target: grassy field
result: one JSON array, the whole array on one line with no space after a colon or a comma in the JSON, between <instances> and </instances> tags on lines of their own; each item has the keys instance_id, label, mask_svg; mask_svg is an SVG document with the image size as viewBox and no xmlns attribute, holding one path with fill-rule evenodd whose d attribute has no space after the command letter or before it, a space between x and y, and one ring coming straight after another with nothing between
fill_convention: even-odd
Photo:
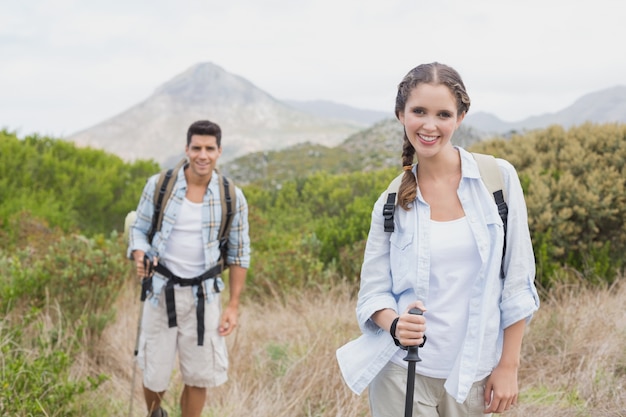
<instances>
[{"instance_id":1,"label":"grassy field","mask_svg":"<svg viewBox=\"0 0 626 417\"><path fill-rule=\"evenodd\" d=\"M359 334L354 315L354 288L338 283L331 291L323 291L314 289L282 301L277 298L263 303L248 303L242 307L240 327L228 340L231 364L229 383L210 391L204 416L309 417L356 417L369 415L367 393L360 396L353 394L343 383L335 358L335 349ZM527 329L520 372L520 403L512 410L502 415L513 417L529 416L540 417L580 416L607 417L626 416L626 308L626 280L622 279L608 289L587 289L581 285L563 286L544 296L542 306ZM128 416L133 371L132 358L139 307L136 289L130 285L118 304L118 321L106 331L99 364L77 363L77 367L104 372L113 377L99 391L100 398L108 396L110 407L105 415ZM170 391L166 394L165 404L172 417L180 415L176 403L181 388L179 376L174 374ZM140 374L138 370L134 391L133 416L145 416L140 388Z\"/></svg>"}]
</instances>

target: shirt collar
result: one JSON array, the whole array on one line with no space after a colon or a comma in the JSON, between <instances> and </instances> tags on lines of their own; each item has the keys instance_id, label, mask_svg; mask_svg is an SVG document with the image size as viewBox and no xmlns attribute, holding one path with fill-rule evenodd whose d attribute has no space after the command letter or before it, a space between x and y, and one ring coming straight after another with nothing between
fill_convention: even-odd
<instances>
[{"instance_id":1,"label":"shirt collar","mask_svg":"<svg viewBox=\"0 0 626 417\"><path fill-rule=\"evenodd\" d=\"M462 177L471 178L479 178L481 177L477 162L471 153L460 147L454 147L460 152L461 163Z\"/></svg>"}]
</instances>

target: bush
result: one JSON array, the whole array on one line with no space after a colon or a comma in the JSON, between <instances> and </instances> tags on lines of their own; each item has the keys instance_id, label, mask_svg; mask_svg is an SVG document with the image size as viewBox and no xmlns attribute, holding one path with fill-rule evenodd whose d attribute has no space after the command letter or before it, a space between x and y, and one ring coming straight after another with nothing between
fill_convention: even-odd
<instances>
[{"instance_id":1,"label":"bush","mask_svg":"<svg viewBox=\"0 0 626 417\"><path fill-rule=\"evenodd\" d=\"M253 185L243 188L250 208L250 232L253 250L253 263L248 275L248 294L262 294L294 291L313 286L327 286L333 281L346 278L354 282L358 281L362 259L362 251L369 227L372 207L375 201L396 173L391 169L374 174L370 172L335 175L316 173L308 177L285 181L279 188L263 189Z\"/></svg>"},{"instance_id":2,"label":"bush","mask_svg":"<svg viewBox=\"0 0 626 417\"><path fill-rule=\"evenodd\" d=\"M158 164L148 161L137 161L131 164L123 162L121 158L103 151L87 148L78 148L70 142L32 135L20 141L12 132L0 131L0 228L6 228L7 219L24 209L36 217L46 220L50 225L59 227L66 232L77 231L90 235L101 233L107 234L114 230L121 231L125 214L136 206L147 177L159 171Z\"/></svg>"},{"instance_id":3,"label":"bush","mask_svg":"<svg viewBox=\"0 0 626 417\"><path fill-rule=\"evenodd\" d=\"M35 315L31 314L24 317L16 326L8 327L6 321L0 325L0 416L84 416L84 410L77 409L74 404L81 395L96 390L107 378L102 375L80 379L73 378L70 374L73 356L80 348L73 337L65 338L61 331L66 326L57 326L52 329L45 329L41 320L37 321ZM31 326L35 327L32 337L25 337L23 330Z\"/></svg>"},{"instance_id":4,"label":"bush","mask_svg":"<svg viewBox=\"0 0 626 417\"><path fill-rule=\"evenodd\" d=\"M114 315L111 305L117 297L123 279L128 277L129 271L121 238L115 232L107 239L101 236L90 238L75 234L66 236L57 230L49 228L24 212L20 214L19 219L11 221L17 241L15 250L8 252L0 251L0 308L4 311L14 310L15 314L21 314L26 311L39 310L50 303L58 305L64 316L71 323L76 323L84 327L89 343L94 344L104 328Z\"/></svg>"},{"instance_id":5,"label":"bush","mask_svg":"<svg viewBox=\"0 0 626 417\"><path fill-rule=\"evenodd\" d=\"M22 212L8 219L13 243L11 251L0 249L0 311L7 313L0 325L0 416L85 416L94 415L88 403L82 400L83 396L94 392L108 377L100 375L75 376L72 367L76 356L83 351L97 360L99 338L106 325L114 319L113 301L117 298L122 281L128 277L128 270L120 237L114 232L107 240L101 236L89 238L79 235L64 235L58 228L49 228L45 222L35 219L27 212Z\"/></svg>"},{"instance_id":6,"label":"bush","mask_svg":"<svg viewBox=\"0 0 626 417\"><path fill-rule=\"evenodd\" d=\"M472 151L490 153L508 160L516 167L524 187L529 217L529 225L537 259L539 281L548 287L553 275L559 269L574 270L588 280L598 280L610 283L614 280L623 264L623 254L626 249L626 187L626 125L609 124L605 125L587 124L567 130L557 126L513 137L509 140L495 140L474 145Z\"/></svg>"}]
</instances>

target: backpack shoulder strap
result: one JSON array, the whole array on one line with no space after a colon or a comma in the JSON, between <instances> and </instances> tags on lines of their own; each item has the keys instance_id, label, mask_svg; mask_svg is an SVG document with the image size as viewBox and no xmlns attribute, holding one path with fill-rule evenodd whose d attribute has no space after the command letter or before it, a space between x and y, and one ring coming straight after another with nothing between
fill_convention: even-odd
<instances>
[{"instance_id":1,"label":"backpack shoulder strap","mask_svg":"<svg viewBox=\"0 0 626 417\"><path fill-rule=\"evenodd\" d=\"M507 197L506 190L502 176L495 158L491 155L487 155L478 153L472 153L479 167L481 178L492 195L496 204L506 232L507 219L508 215ZM397 195L404 173L402 173L391 182L386 191L386 202L383 208L384 226L385 232L394 232L394 226L393 222L395 207L397 203Z\"/></svg>"},{"instance_id":2,"label":"backpack shoulder strap","mask_svg":"<svg viewBox=\"0 0 626 417\"><path fill-rule=\"evenodd\" d=\"M506 202L507 197L503 179L495 158L491 155L476 153L472 153L472 154L478 165L481 177L491 194L493 194L498 191L502 191L503 198Z\"/></svg>"},{"instance_id":3,"label":"backpack shoulder strap","mask_svg":"<svg viewBox=\"0 0 626 417\"><path fill-rule=\"evenodd\" d=\"M508 212L506 187L504 185L504 181L496 160L492 155L488 155L476 153L472 153L478 165L481 177L487 188L492 195L497 206L499 214L503 222L505 233L506 231Z\"/></svg>"},{"instance_id":4,"label":"backpack shoulder strap","mask_svg":"<svg viewBox=\"0 0 626 417\"><path fill-rule=\"evenodd\" d=\"M228 241L228 237L234 216L236 205L236 197L235 186L232 180L223 175L218 170L221 206L222 208L221 213L222 213L219 233L218 237L220 250L220 256L225 269L227 267L226 260L226 254Z\"/></svg>"},{"instance_id":5,"label":"backpack shoulder strap","mask_svg":"<svg viewBox=\"0 0 626 417\"><path fill-rule=\"evenodd\" d=\"M148 241L151 242L156 232L161 230L163 218L164 208L169 200L180 169L186 162L185 157L179 161L175 167L161 172L155 187L154 200L154 212L152 218L152 225L148 237Z\"/></svg>"},{"instance_id":6,"label":"backpack shoulder strap","mask_svg":"<svg viewBox=\"0 0 626 417\"><path fill-rule=\"evenodd\" d=\"M508 212L507 197L506 189L503 178L495 158L491 155L472 153L478 165L481 177L487 188L492 195L503 223L504 235L505 235L502 258L504 258L506 251L506 241ZM504 278L504 262L502 262L501 269L501 277Z\"/></svg>"},{"instance_id":7,"label":"backpack shoulder strap","mask_svg":"<svg viewBox=\"0 0 626 417\"><path fill-rule=\"evenodd\" d=\"M394 232L394 218L395 206L396 206L398 197L397 196L401 183L404 172L398 175L389 185L386 191L386 202L383 207L384 227L384 232Z\"/></svg>"}]
</instances>

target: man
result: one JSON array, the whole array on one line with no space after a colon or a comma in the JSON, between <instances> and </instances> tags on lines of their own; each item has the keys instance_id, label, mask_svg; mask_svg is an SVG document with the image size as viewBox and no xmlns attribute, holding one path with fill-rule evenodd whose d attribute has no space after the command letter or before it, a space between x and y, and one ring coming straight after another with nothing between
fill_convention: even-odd
<instances>
[{"instance_id":1,"label":"man","mask_svg":"<svg viewBox=\"0 0 626 417\"><path fill-rule=\"evenodd\" d=\"M226 259L220 259L220 247L218 237L222 215L221 195L224 191L218 182L220 173L215 170L221 151L221 128L213 122L202 120L194 123L188 128L186 149L187 163L179 170L169 200L162 203L163 217L162 225L149 243L148 238L154 213L154 194L159 174L151 177L144 188L137 210L136 221L131 225L128 257L135 261L137 276L143 279L154 266L150 296L144 306L137 360L144 374L143 383L146 403L150 417L167 417L167 413L160 405L167 388L177 352L184 386L180 401L183 417L199 417L206 401L208 387L220 385L227 380L227 351L224 337L232 333L237 325L239 300L250 261L250 247L247 203L241 190L235 186L235 209L229 234ZM229 265L229 300L222 313L219 292L224 286L219 275L222 261Z\"/></svg>"}]
</instances>

